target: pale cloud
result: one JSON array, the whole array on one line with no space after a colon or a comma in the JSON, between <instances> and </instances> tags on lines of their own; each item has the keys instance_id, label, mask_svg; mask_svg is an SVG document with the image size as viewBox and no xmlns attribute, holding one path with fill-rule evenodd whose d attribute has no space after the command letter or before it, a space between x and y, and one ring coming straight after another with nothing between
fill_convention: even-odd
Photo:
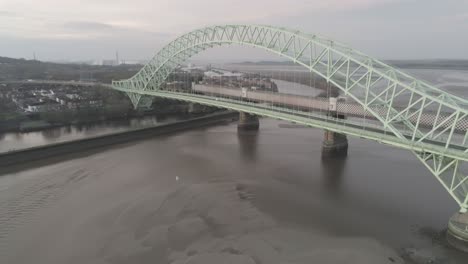
<instances>
[{"instance_id":1,"label":"pale cloud","mask_svg":"<svg viewBox=\"0 0 468 264\"><path fill-rule=\"evenodd\" d=\"M458 14L454 15L454 19L461 22L468 22L468 13L464 13L462 14Z\"/></svg>"},{"instance_id":2,"label":"pale cloud","mask_svg":"<svg viewBox=\"0 0 468 264\"><path fill-rule=\"evenodd\" d=\"M12 12L0 10L0 17L12 17L16 16L16 14Z\"/></svg>"},{"instance_id":3,"label":"pale cloud","mask_svg":"<svg viewBox=\"0 0 468 264\"><path fill-rule=\"evenodd\" d=\"M60 34L73 35L60 25L81 21L83 27L88 22L88 29L93 32L101 25L112 25L150 32L173 31L179 32L204 25L227 23L244 23L261 22L273 17L292 16L306 12L319 12L325 10L337 10L363 8L388 2L392 0L293 0L283 1L261 0L199 0L195 1L179 0L135 0L131 1L113 0L27 0L0 0L0 10L13 14L18 14L26 18L22 21L17 21L3 17L1 22L9 27L6 33L11 35L38 34L44 33L51 34ZM28 25L33 26L34 30L26 30ZM43 26L42 31L38 28L37 23Z\"/></svg>"},{"instance_id":4,"label":"pale cloud","mask_svg":"<svg viewBox=\"0 0 468 264\"><path fill-rule=\"evenodd\" d=\"M463 33L468 22L468 1L463 0L280 0L29 0L0 0L0 55L25 56L20 54L32 54L32 49L48 58L55 58L69 52L71 57L90 58L117 49L132 58L148 58L163 45L180 34L203 26L219 24L269 24L299 29L311 33L318 33L349 44L353 47L378 57L395 58L407 57L411 58L428 57L467 57L468 35ZM444 38L434 38L434 33Z\"/></svg>"},{"instance_id":5,"label":"pale cloud","mask_svg":"<svg viewBox=\"0 0 468 264\"><path fill-rule=\"evenodd\" d=\"M114 28L113 26L105 23L94 22L82 21L71 21L73 22L68 22L64 24L65 29L78 30L110 30Z\"/></svg>"}]
</instances>

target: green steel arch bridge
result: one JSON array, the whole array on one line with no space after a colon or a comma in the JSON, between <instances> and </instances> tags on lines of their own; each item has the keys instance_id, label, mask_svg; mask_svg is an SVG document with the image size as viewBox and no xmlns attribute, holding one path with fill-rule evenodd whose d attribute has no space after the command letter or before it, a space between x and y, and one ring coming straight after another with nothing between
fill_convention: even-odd
<instances>
[{"instance_id":1,"label":"green steel arch bridge","mask_svg":"<svg viewBox=\"0 0 468 264\"><path fill-rule=\"evenodd\" d=\"M323 37L284 28L260 25L220 25L198 29L178 37L160 50L139 72L129 79L112 82L112 88L127 93L135 107L148 104L150 96L179 100L230 109L242 112L284 120L339 133L360 137L411 151L421 161L459 205L461 214L468 211L468 100L443 91L345 45ZM270 98L259 101L247 100L241 96L225 96L221 93L204 93L192 90L188 91L176 91L164 88L164 84L171 73L191 57L210 48L233 44L248 46L262 49L288 59L340 89L341 94L349 98L372 118L361 121L357 118L341 119L328 115L276 103Z\"/></svg>"}]
</instances>

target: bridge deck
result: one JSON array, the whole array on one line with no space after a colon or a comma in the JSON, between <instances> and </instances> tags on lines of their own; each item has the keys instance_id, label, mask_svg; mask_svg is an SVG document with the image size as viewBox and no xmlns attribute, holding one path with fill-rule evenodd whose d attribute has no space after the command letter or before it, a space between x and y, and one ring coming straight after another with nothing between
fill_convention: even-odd
<instances>
[{"instance_id":1,"label":"bridge deck","mask_svg":"<svg viewBox=\"0 0 468 264\"><path fill-rule=\"evenodd\" d=\"M277 106L260 104L252 102L226 98L214 98L211 96L199 94L192 94L159 90L155 91L143 91L114 87L114 89L129 93L134 93L197 103L249 113L288 121L313 127L322 128L336 132L369 139L382 143L418 152L429 152L460 160L468 161L467 147L462 146L458 146L450 148L445 148L441 142L425 140L421 142L414 141L410 141L406 138L398 138L389 131L379 130L377 126L370 125L366 127L361 123L346 119L340 119L298 110L282 108Z\"/></svg>"},{"instance_id":2,"label":"bridge deck","mask_svg":"<svg viewBox=\"0 0 468 264\"><path fill-rule=\"evenodd\" d=\"M209 95L241 99L258 102L266 102L293 108L310 109L317 112L322 112L326 113L328 111L329 103L328 99L324 98L302 96L261 91L248 90L246 94L243 94L241 89L237 88L231 88L219 86L213 86L194 84L192 90ZM353 117L371 119L375 120L375 117L367 111L359 104L339 101L337 103L337 113L350 117ZM420 125L423 127L432 127L436 118L436 113L422 113L420 120ZM468 119L464 119L463 122L458 122L456 127L458 132L463 132L467 130L468 126ZM409 119L413 124L417 124L418 118L417 114L409 117ZM448 117L444 116L438 119L438 123L441 123ZM442 124L440 128L445 128L450 124ZM375 109L375 111L384 111L381 109Z\"/></svg>"}]
</instances>

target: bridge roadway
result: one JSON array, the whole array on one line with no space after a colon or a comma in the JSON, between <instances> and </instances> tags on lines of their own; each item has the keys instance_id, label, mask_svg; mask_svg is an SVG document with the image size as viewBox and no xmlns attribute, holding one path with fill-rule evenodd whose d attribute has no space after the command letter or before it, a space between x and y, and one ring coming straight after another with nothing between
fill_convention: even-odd
<instances>
[{"instance_id":1,"label":"bridge roadway","mask_svg":"<svg viewBox=\"0 0 468 264\"><path fill-rule=\"evenodd\" d=\"M306 112L295 109L291 109L253 102L226 98L215 98L209 95L184 93L164 90L149 91L145 90L134 90L117 87L113 88L123 92L140 94L144 96L153 96L196 103L234 110L236 111L274 118L314 127L322 127L334 132L347 134L353 136L370 139L382 143L417 152L430 152L450 158L461 160L468 161L468 155L465 154L468 150L465 146L457 146L457 148L446 148L442 142L430 143L426 141L418 142L417 138L408 145L408 138L399 138L389 131L379 130L378 126L353 120L347 120L329 117L312 112ZM404 137L411 137L409 134Z\"/></svg>"},{"instance_id":2,"label":"bridge roadway","mask_svg":"<svg viewBox=\"0 0 468 264\"><path fill-rule=\"evenodd\" d=\"M248 100L260 102L264 101L269 102L286 105L292 107L299 107L304 109L311 108L314 110L320 110L324 113L328 113L328 100L324 98L308 97L293 95L289 95L258 91L249 91L243 96L242 91L239 89L214 86L200 85L194 85L193 90L207 94L214 94L231 97L244 98ZM338 113L345 115L351 115L359 117L363 117L364 115L355 114L355 112L346 111L348 109L357 109L361 108L364 114L365 110L361 106L344 102L341 101ZM380 127L364 126L362 124L350 123L347 126L359 129L363 128L369 131L383 134L387 134L389 132L384 130ZM317 115L312 116L304 112L297 115L307 118L312 118L319 121L326 121L331 118L326 115L321 116ZM442 146L446 145L441 142L432 140L425 139L421 142ZM457 145L451 144L450 147L463 151L467 148ZM404 135L407 139L411 140L412 135ZM285 111L276 110L285 113L289 113ZM264 106L268 109L268 104ZM331 119L335 120L337 119L333 118Z\"/></svg>"},{"instance_id":3,"label":"bridge roadway","mask_svg":"<svg viewBox=\"0 0 468 264\"><path fill-rule=\"evenodd\" d=\"M199 84L195 84L192 88L193 90L204 94L225 97L241 99L257 102L266 102L284 106L306 110L310 109L316 112L328 113L329 105L329 100L325 98L311 97L296 95L276 93L262 91L248 90L244 95L240 88L232 88L220 86L214 86ZM361 105L338 100L337 105L337 113L349 117L364 118L373 120L377 120L373 115L365 110ZM422 113L419 125L422 127L433 127L436 115L436 113ZM466 131L468 127L468 119L464 119L465 122L458 122L456 129L460 132ZM414 124L416 124L418 120L418 115L409 116L409 120ZM438 124L444 121L446 116L439 117ZM386 111L383 109L376 109L373 111L380 112ZM442 124L440 128L446 128L448 124Z\"/></svg>"},{"instance_id":4,"label":"bridge roadway","mask_svg":"<svg viewBox=\"0 0 468 264\"><path fill-rule=\"evenodd\" d=\"M373 115L369 113L360 105L352 103L340 101L337 102L337 113L349 117L354 117L358 120L363 117L371 121L375 121L375 125L370 122L363 123L358 121L336 119L325 115L328 111L329 105L328 99L324 98L299 96L299 95L284 94L261 91L249 90L244 94L240 88L231 88L220 86L214 86L194 84L192 90L203 95L224 97L234 100L242 99L248 102L256 102L255 108L270 110L290 116L291 112L299 118L312 119L318 122L330 122L331 120L339 126L344 126L356 131L361 130L365 130L369 133L375 134L370 137L377 141L391 145L397 144L400 147L411 150L432 150L428 145L444 148L446 146L442 142L424 139L423 141L409 146L401 142L401 144L395 142L394 136L388 131L383 130ZM17 81L1 82L0 84L39 84L64 85L90 87L100 87L117 89L111 85L102 83L90 82L62 81L48 80L29 80L25 81ZM454 158L462 158L462 160L468 160L465 153L467 151L466 147L457 145L449 144L449 150L445 149L445 153ZM435 114L427 113L423 113L419 124L422 126L432 127L435 119ZM468 124L460 122L457 127L457 131L467 131ZM413 123L417 123L417 117L413 115L410 119ZM350 135L360 136L359 133L354 133L347 131ZM411 140L412 135L405 135L406 139ZM287 111L284 106L291 107L291 111ZM448 153L451 149L458 153ZM440 123L445 119L439 117ZM308 109L313 109L311 113L307 112ZM390 140L385 139L387 137L394 138ZM173 93L169 90L168 92L175 95L177 92ZM417 147L419 144L427 146ZM341 132L338 128L335 132ZM141 94L146 94L143 90ZM442 128L447 127L442 124ZM282 106L284 107L273 107L275 106ZM297 123L301 123L298 119ZM125 92L129 91L121 90Z\"/></svg>"},{"instance_id":5,"label":"bridge roadway","mask_svg":"<svg viewBox=\"0 0 468 264\"><path fill-rule=\"evenodd\" d=\"M240 88L232 88L220 86L213 86L201 84L194 84L191 90L204 94L237 99L243 98L248 101L273 103L276 105L286 106L303 110L311 109L316 112L327 112L329 108L329 102L327 98L309 97L297 95L267 92L263 91L248 90L244 96ZM338 100L337 105L337 113L348 117L365 118L371 120L377 120L374 116L363 108L361 105ZM51 80L29 80L25 81L14 81L0 82L0 84L39 84L64 85L90 87L99 86L114 89L114 87L108 84L93 82L61 81ZM426 112L421 114L420 123L420 127L433 127L436 119L436 114ZM459 133L468 130L468 119L464 119L457 123L456 129ZM413 124L417 123L418 115L409 116L409 119ZM442 123L446 117L442 116L438 118L438 123ZM442 129L450 125L450 122L441 125ZM383 109L375 109L376 112L383 112Z\"/></svg>"}]
</instances>

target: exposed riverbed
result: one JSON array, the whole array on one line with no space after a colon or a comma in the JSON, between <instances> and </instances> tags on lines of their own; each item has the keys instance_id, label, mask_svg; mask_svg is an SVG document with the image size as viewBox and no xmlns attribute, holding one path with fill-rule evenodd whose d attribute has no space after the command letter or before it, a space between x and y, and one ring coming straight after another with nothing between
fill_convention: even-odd
<instances>
[{"instance_id":1,"label":"exposed riverbed","mask_svg":"<svg viewBox=\"0 0 468 264\"><path fill-rule=\"evenodd\" d=\"M137 142L80 158L0 177L0 255L6 259L3 263L218 263L228 258L237 263L400 263L404 254L414 259L444 263L463 263L467 256L445 246L442 235L448 219L458 208L436 179L408 152L364 140L351 138L348 159L322 163L320 156L322 130L283 126L283 122L262 118L260 132L237 135L235 124L211 127ZM183 262L191 258L200 262Z\"/></svg>"}]
</instances>

